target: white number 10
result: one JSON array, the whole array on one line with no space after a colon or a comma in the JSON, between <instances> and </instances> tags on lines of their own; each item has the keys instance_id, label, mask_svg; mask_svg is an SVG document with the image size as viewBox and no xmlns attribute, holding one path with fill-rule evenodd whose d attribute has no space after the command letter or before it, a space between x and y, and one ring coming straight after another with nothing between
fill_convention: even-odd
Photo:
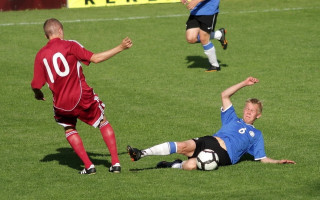
<instances>
[{"instance_id":1,"label":"white number 10","mask_svg":"<svg viewBox=\"0 0 320 200\"><path fill-rule=\"evenodd\" d=\"M59 76L64 77L68 75L70 71L69 65L68 64L64 56L59 52L55 54L54 55L52 59L53 63L53 64L55 71ZM44 58L43 61L49 76L51 82L54 83L53 75L46 58ZM59 57L64 66L65 70L64 72L61 71L59 67L59 66L57 61Z\"/></svg>"}]
</instances>

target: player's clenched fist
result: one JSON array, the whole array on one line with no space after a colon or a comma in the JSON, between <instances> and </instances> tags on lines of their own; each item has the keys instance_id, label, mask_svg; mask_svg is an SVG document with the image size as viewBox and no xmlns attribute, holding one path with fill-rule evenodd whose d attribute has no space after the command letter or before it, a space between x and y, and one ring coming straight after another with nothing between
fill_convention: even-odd
<instances>
[{"instance_id":1,"label":"player's clenched fist","mask_svg":"<svg viewBox=\"0 0 320 200\"><path fill-rule=\"evenodd\" d=\"M260 81L256 78L252 77L248 77L245 81L245 84L248 85L252 85L259 82Z\"/></svg>"},{"instance_id":2,"label":"player's clenched fist","mask_svg":"<svg viewBox=\"0 0 320 200\"><path fill-rule=\"evenodd\" d=\"M127 49L131 47L133 45L131 39L128 37L126 37L126 38L122 40L122 44L120 45L124 48L122 49Z\"/></svg>"}]
</instances>

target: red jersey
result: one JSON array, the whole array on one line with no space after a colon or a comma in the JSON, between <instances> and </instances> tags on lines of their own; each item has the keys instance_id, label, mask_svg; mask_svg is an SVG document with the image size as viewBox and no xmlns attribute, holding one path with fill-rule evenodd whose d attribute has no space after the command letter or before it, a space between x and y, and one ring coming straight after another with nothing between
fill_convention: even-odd
<instances>
[{"instance_id":1,"label":"red jersey","mask_svg":"<svg viewBox=\"0 0 320 200\"><path fill-rule=\"evenodd\" d=\"M36 55L34 66L34 76L30 86L35 89L41 89L46 82L53 94L53 103L55 108L66 111L71 111L77 106L81 98L83 90L93 94L93 90L87 84L82 69L81 62L88 66L93 53L87 50L76 41L71 41L63 40L59 38L56 38L49 41Z\"/></svg>"}]
</instances>

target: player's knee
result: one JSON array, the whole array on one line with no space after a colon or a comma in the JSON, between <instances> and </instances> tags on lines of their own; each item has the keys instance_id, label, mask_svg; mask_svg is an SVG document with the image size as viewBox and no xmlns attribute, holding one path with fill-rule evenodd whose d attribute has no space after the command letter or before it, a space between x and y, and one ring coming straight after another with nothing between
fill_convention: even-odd
<instances>
[{"instance_id":1,"label":"player's knee","mask_svg":"<svg viewBox=\"0 0 320 200\"><path fill-rule=\"evenodd\" d=\"M197 38L191 37L187 37L186 39L188 43L193 44L197 42L198 41Z\"/></svg>"},{"instance_id":2,"label":"player's knee","mask_svg":"<svg viewBox=\"0 0 320 200\"><path fill-rule=\"evenodd\" d=\"M184 161L182 166L183 170L196 170L197 168L196 164L196 160L194 159L190 159L186 161Z\"/></svg>"},{"instance_id":3,"label":"player's knee","mask_svg":"<svg viewBox=\"0 0 320 200\"><path fill-rule=\"evenodd\" d=\"M191 157L193 153L195 148L195 142L193 140L190 140L182 142L177 142L177 153L185 155Z\"/></svg>"},{"instance_id":4,"label":"player's knee","mask_svg":"<svg viewBox=\"0 0 320 200\"><path fill-rule=\"evenodd\" d=\"M105 116L104 116L102 120L100 121L99 128L103 128L101 127L108 125L109 123Z\"/></svg>"},{"instance_id":5,"label":"player's knee","mask_svg":"<svg viewBox=\"0 0 320 200\"><path fill-rule=\"evenodd\" d=\"M65 128L65 134L66 138L68 141L73 140L78 140L76 139L78 134L77 130L72 127L70 128Z\"/></svg>"},{"instance_id":6,"label":"player's knee","mask_svg":"<svg viewBox=\"0 0 320 200\"><path fill-rule=\"evenodd\" d=\"M199 35L187 34L186 36L186 40L187 42L192 44L197 42L198 40L197 36Z\"/></svg>"},{"instance_id":7,"label":"player's knee","mask_svg":"<svg viewBox=\"0 0 320 200\"><path fill-rule=\"evenodd\" d=\"M186 154L187 152L187 143L185 142L177 142L177 147L178 153L182 154Z\"/></svg>"},{"instance_id":8,"label":"player's knee","mask_svg":"<svg viewBox=\"0 0 320 200\"><path fill-rule=\"evenodd\" d=\"M66 133L71 131L75 131L76 129L74 127L70 126L66 126L65 128L64 126L64 129Z\"/></svg>"}]
</instances>

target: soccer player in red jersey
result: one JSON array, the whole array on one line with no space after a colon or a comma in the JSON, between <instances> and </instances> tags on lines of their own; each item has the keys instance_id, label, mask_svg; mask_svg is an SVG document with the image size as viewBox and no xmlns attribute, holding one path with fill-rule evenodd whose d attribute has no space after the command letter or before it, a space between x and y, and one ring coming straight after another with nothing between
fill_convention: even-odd
<instances>
[{"instance_id":1,"label":"soccer player in red jersey","mask_svg":"<svg viewBox=\"0 0 320 200\"><path fill-rule=\"evenodd\" d=\"M81 139L76 129L77 118L94 127L98 127L107 146L110 152L112 165L108 171L115 173L120 173L121 168L118 156L115 135L113 130L110 124L107 120L104 114L105 105L99 99L92 89L86 82L82 69L81 63L88 65L92 62L95 63L100 63L131 47L132 43L131 39L127 37L117 46L109 50L98 53L93 53L89 51L76 41L68 40L64 40L64 36L63 25L56 19L52 18L45 21L43 28L46 36L49 41L36 55L34 66L34 74L31 86L37 100L45 100L44 96L41 90L45 83L47 83L53 95L54 117L57 123L64 127L66 138L73 149L83 162L86 167L78 173L83 174L95 174L96 170L94 165L88 156Z\"/></svg>"}]
</instances>

